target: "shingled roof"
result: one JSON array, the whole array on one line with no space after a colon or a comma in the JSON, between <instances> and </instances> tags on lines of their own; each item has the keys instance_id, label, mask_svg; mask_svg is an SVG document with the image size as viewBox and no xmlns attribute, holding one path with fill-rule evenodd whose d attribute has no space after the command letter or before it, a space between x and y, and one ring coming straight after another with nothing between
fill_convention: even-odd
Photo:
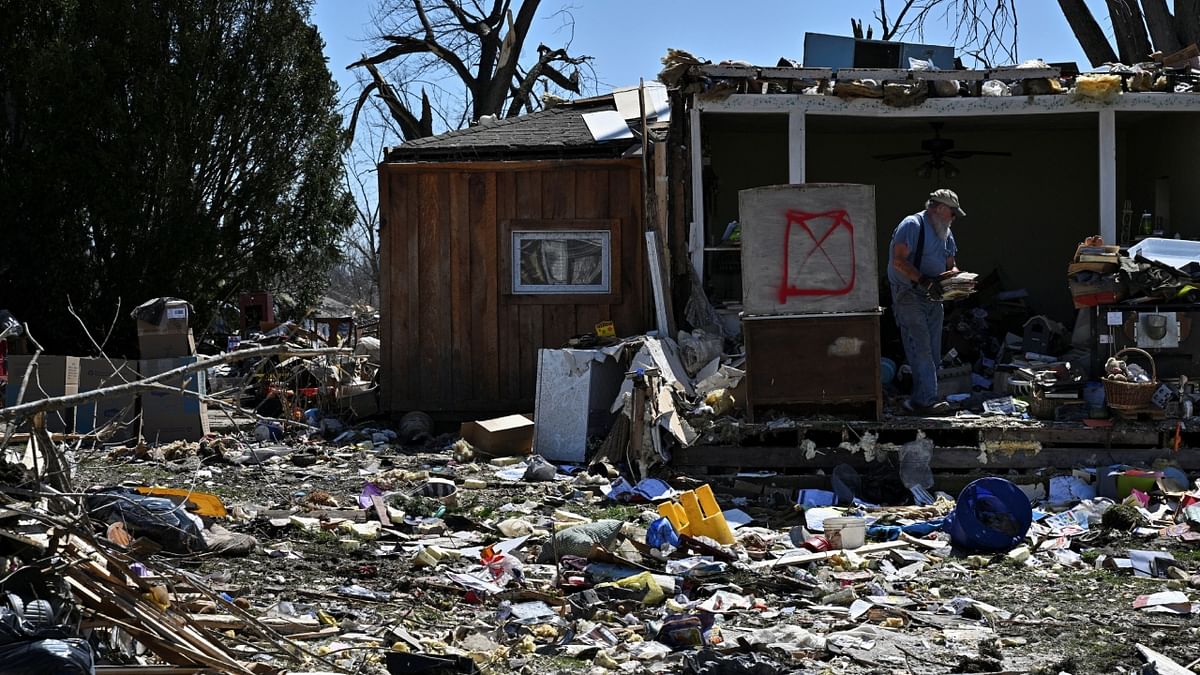
<instances>
[{"instance_id":1,"label":"shingled roof","mask_svg":"<svg viewBox=\"0 0 1200 675\"><path fill-rule=\"evenodd\" d=\"M594 139L583 118L583 114L616 109L611 95L579 102L567 103L545 110L510 119L503 119L429 137L412 140L388 150L385 161L394 162L444 160L493 160L523 158L598 157L618 157L635 142L628 139L599 142Z\"/></svg>"}]
</instances>

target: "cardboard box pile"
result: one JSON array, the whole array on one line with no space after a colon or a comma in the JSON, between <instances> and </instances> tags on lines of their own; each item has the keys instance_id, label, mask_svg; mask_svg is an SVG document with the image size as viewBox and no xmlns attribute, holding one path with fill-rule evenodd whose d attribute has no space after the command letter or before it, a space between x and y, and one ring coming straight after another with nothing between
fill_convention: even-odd
<instances>
[{"instance_id":1,"label":"cardboard box pile","mask_svg":"<svg viewBox=\"0 0 1200 675\"><path fill-rule=\"evenodd\" d=\"M55 398L80 392L80 361L79 357L41 354L37 357L36 366L32 369L21 404L48 398ZM5 407L17 405L20 391L33 357L29 355L8 355L7 360L9 382L5 394ZM46 429L53 433L64 433L74 430L74 411L69 408L46 415Z\"/></svg>"},{"instance_id":2,"label":"cardboard box pile","mask_svg":"<svg viewBox=\"0 0 1200 675\"><path fill-rule=\"evenodd\" d=\"M197 441L210 432L206 402L194 396L190 396L179 391L155 390L141 393L142 421L142 435L150 444L180 440ZM143 378L151 377L196 362L197 356L144 360L140 361L140 370ZM182 389L202 396L207 394L204 370L187 375L170 378L163 383L177 389Z\"/></svg>"},{"instance_id":3,"label":"cardboard box pile","mask_svg":"<svg viewBox=\"0 0 1200 675\"><path fill-rule=\"evenodd\" d=\"M135 435L136 429L132 423L136 418L136 396L132 393L103 398L97 401L79 406L75 409L75 421L74 428L77 433L90 433L115 421L121 424L113 427L113 435L106 440L113 442L129 440ZM140 379L136 362L122 359L90 358L80 358L78 392L85 392L115 386Z\"/></svg>"},{"instance_id":4,"label":"cardboard box pile","mask_svg":"<svg viewBox=\"0 0 1200 675\"><path fill-rule=\"evenodd\" d=\"M139 369L143 378L150 377L196 362L195 344L190 324L190 307L186 301L173 298L160 298L145 303L134 310L141 358ZM142 437L151 442L161 442L177 440L198 440L209 432L206 403L202 399L180 392L157 391L142 393ZM206 395L206 383L203 371L185 377L173 378L168 384L201 395Z\"/></svg>"},{"instance_id":5,"label":"cardboard box pile","mask_svg":"<svg viewBox=\"0 0 1200 675\"><path fill-rule=\"evenodd\" d=\"M157 321L150 321L140 318L136 319L140 354L142 359L158 359L195 355L195 344L190 325L190 308L186 301L165 298L162 309L158 314ZM153 303L145 303L135 311L135 316L145 315L140 311Z\"/></svg>"}]
</instances>

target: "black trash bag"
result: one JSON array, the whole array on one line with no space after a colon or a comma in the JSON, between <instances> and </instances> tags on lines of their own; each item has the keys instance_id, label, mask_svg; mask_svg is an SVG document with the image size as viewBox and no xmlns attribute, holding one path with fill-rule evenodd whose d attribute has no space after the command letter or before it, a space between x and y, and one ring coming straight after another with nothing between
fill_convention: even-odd
<instances>
[{"instance_id":1,"label":"black trash bag","mask_svg":"<svg viewBox=\"0 0 1200 675\"><path fill-rule=\"evenodd\" d=\"M91 647L86 641L79 639L56 639L52 638L22 642L0 646L0 675L94 675L96 671Z\"/></svg>"},{"instance_id":2,"label":"black trash bag","mask_svg":"<svg viewBox=\"0 0 1200 675\"><path fill-rule=\"evenodd\" d=\"M777 675L784 672L779 666L770 660L758 654L722 655L706 649L684 657L684 672L688 675Z\"/></svg>"},{"instance_id":3,"label":"black trash bag","mask_svg":"<svg viewBox=\"0 0 1200 675\"><path fill-rule=\"evenodd\" d=\"M182 554L204 552L206 547L200 528L188 515L184 508L168 499L141 494L125 488L110 488L91 493L86 498L88 512L92 519L105 523L123 522L130 534L136 537L144 536L156 542L168 551Z\"/></svg>"},{"instance_id":4,"label":"black trash bag","mask_svg":"<svg viewBox=\"0 0 1200 675\"><path fill-rule=\"evenodd\" d=\"M539 455L534 455L529 458L527 467L523 477L523 481L536 482L542 482L554 480L557 470L555 466Z\"/></svg>"},{"instance_id":5,"label":"black trash bag","mask_svg":"<svg viewBox=\"0 0 1200 675\"><path fill-rule=\"evenodd\" d=\"M162 323L162 317L165 310L167 302L183 302L179 298L169 297L161 297L147 301L133 310L130 316L135 319L141 321L154 324L158 324ZM192 312L189 303L189 316Z\"/></svg>"},{"instance_id":6,"label":"black trash bag","mask_svg":"<svg viewBox=\"0 0 1200 675\"><path fill-rule=\"evenodd\" d=\"M393 651L386 654L386 665L388 672L394 675L408 675L412 674L431 675L477 675L481 672L471 659L464 656L442 656L426 654L397 652Z\"/></svg>"}]
</instances>

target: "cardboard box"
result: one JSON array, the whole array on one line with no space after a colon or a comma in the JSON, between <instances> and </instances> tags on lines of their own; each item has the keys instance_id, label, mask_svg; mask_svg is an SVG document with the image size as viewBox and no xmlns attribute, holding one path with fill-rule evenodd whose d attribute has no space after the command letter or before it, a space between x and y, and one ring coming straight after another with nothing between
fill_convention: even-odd
<instances>
[{"instance_id":1,"label":"cardboard box","mask_svg":"<svg viewBox=\"0 0 1200 675\"><path fill-rule=\"evenodd\" d=\"M190 315L188 302L180 300L167 301L158 322L154 323L137 319L138 335L151 334L181 334L190 330Z\"/></svg>"},{"instance_id":2,"label":"cardboard box","mask_svg":"<svg viewBox=\"0 0 1200 675\"><path fill-rule=\"evenodd\" d=\"M75 429L77 433L90 433L115 421L121 424L114 429L114 435L107 440L118 442L133 439L136 435L136 395L131 393L108 397L77 407L75 413ZM85 392L115 386L140 379L135 363L124 359L80 358L78 391Z\"/></svg>"},{"instance_id":3,"label":"cardboard box","mask_svg":"<svg viewBox=\"0 0 1200 675\"><path fill-rule=\"evenodd\" d=\"M175 391L153 390L141 393L142 425L141 436L152 444L177 440L195 441L209 433L207 404L201 399ZM197 362L197 357L186 357L140 360L139 369L143 378L150 377ZM207 395L205 374L202 370L188 375L170 378L162 383L177 388L182 387L186 379L186 390L202 395Z\"/></svg>"},{"instance_id":4,"label":"cardboard box","mask_svg":"<svg viewBox=\"0 0 1200 675\"><path fill-rule=\"evenodd\" d=\"M195 354L195 344L192 332L190 328L182 332L170 333L151 333L139 334L138 338L140 355L142 359L163 359L190 356Z\"/></svg>"},{"instance_id":5,"label":"cardboard box","mask_svg":"<svg viewBox=\"0 0 1200 675\"><path fill-rule=\"evenodd\" d=\"M491 457L526 455L532 452L535 425L532 419L524 415L517 414L498 418L462 423L459 434L481 454Z\"/></svg>"},{"instance_id":6,"label":"cardboard box","mask_svg":"<svg viewBox=\"0 0 1200 675\"><path fill-rule=\"evenodd\" d=\"M47 398L54 398L79 393L80 366L78 357L42 354L38 356L34 372L30 379L22 402L27 403ZM9 382L6 390L5 405L9 407L16 405L21 387L33 356L29 355L8 355L7 360ZM74 430L74 409L65 409L51 413L46 416L46 429L53 433L64 433Z\"/></svg>"}]
</instances>

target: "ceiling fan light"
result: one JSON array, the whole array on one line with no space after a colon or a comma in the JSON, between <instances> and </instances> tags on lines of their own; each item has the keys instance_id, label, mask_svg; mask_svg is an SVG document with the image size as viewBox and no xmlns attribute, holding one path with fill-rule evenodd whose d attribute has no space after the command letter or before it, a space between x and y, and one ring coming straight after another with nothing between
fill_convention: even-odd
<instances>
[{"instance_id":1,"label":"ceiling fan light","mask_svg":"<svg viewBox=\"0 0 1200 675\"><path fill-rule=\"evenodd\" d=\"M930 178L933 170L932 163L927 161L917 168L915 173L918 178Z\"/></svg>"},{"instance_id":2,"label":"ceiling fan light","mask_svg":"<svg viewBox=\"0 0 1200 675\"><path fill-rule=\"evenodd\" d=\"M949 178L954 178L958 176L960 172L958 168L948 161L943 163L943 167L942 168L944 177Z\"/></svg>"}]
</instances>

